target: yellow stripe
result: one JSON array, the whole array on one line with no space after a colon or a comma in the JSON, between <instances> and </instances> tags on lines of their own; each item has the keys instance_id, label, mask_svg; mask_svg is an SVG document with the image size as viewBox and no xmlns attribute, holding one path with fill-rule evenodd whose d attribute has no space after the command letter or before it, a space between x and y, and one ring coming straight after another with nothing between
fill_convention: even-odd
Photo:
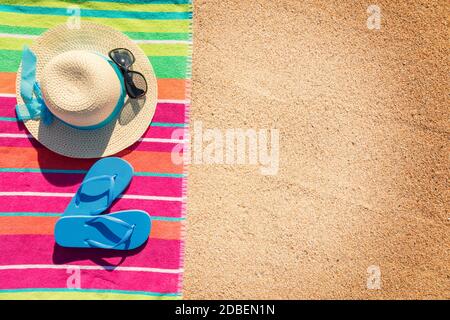
<instances>
[{"instance_id":1,"label":"yellow stripe","mask_svg":"<svg viewBox=\"0 0 450 320\"><path fill-rule=\"evenodd\" d=\"M124 11L153 12L188 12L192 9L190 4L135 4L125 3L103 2L92 2L74 3L63 1L30 0L22 0L18 2L17 0L2 0L0 4L27 6L35 6L55 8L66 8L74 6L78 6L82 9L107 10L113 11L117 10Z\"/></svg>"},{"instance_id":2,"label":"yellow stripe","mask_svg":"<svg viewBox=\"0 0 450 320\"><path fill-rule=\"evenodd\" d=\"M110 18L82 17L81 20L94 22L106 25L117 29L121 31L144 32L189 32L189 26L190 20L140 20L136 19ZM24 14L0 12L0 21L2 25L29 27L50 28L68 21L68 17L64 16L52 16L50 20L48 15L30 15Z\"/></svg>"},{"instance_id":3,"label":"yellow stripe","mask_svg":"<svg viewBox=\"0 0 450 320\"><path fill-rule=\"evenodd\" d=\"M186 44L140 44L139 46L143 49L144 53L148 56L187 56L189 52L189 46ZM33 43L34 39L12 38L7 37L5 38L0 37L0 50L11 50L22 51L24 44L29 46Z\"/></svg>"},{"instance_id":4,"label":"yellow stripe","mask_svg":"<svg viewBox=\"0 0 450 320\"><path fill-rule=\"evenodd\" d=\"M178 296L155 296L136 294L122 294L112 293L78 292L29 292L7 293L0 293L0 300L178 300L181 298Z\"/></svg>"},{"instance_id":5,"label":"yellow stripe","mask_svg":"<svg viewBox=\"0 0 450 320\"><path fill-rule=\"evenodd\" d=\"M138 44L143 50L147 56L189 56L189 46L186 44Z\"/></svg>"},{"instance_id":6,"label":"yellow stripe","mask_svg":"<svg viewBox=\"0 0 450 320\"><path fill-rule=\"evenodd\" d=\"M34 41L33 39L13 38L0 38L0 50L22 50L23 46L26 45L30 46L33 42Z\"/></svg>"}]
</instances>

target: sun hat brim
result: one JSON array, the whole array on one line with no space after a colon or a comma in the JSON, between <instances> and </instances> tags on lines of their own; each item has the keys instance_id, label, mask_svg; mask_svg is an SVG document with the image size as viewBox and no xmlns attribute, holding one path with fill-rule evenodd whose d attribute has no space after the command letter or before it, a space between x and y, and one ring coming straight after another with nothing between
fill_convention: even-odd
<instances>
[{"instance_id":1,"label":"sun hat brim","mask_svg":"<svg viewBox=\"0 0 450 320\"><path fill-rule=\"evenodd\" d=\"M109 156L125 149L137 141L149 127L155 111L157 100L157 81L152 67L146 55L132 40L122 33L110 27L90 22L82 21L79 28L71 28L66 24L62 24L47 31L35 40L30 47L37 57L36 72L36 78L38 82L43 75L43 68L52 58L64 52L72 50L87 50L97 52L107 56L109 51L116 48L126 48L132 52L135 57L135 61L132 69L140 72L145 76L148 88L146 95L139 99L131 99L127 97L121 111L115 119L105 126L99 129L89 130L82 130L71 127L56 118L51 125L44 124L40 119L24 121L25 126L33 137L50 150L62 155L75 158L96 158ZM20 93L21 65L17 73L16 88L16 95L18 104L24 103Z\"/></svg>"}]
</instances>

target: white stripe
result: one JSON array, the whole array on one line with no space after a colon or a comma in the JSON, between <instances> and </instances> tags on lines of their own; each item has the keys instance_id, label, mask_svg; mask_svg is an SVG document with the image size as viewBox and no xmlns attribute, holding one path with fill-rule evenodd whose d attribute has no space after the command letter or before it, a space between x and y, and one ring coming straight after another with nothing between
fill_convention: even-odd
<instances>
[{"instance_id":1,"label":"white stripe","mask_svg":"<svg viewBox=\"0 0 450 320\"><path fill-rule=\"evenodd\" d=\"M19 38L30 39L34 39L38 37L37 35L20 34L16 34L0 33L0 38Z\"/></svg>"},{"instance_id":2,"label":"white stripe","mask_svg":"<svg viewBox=\"0 0 450 320\"><path fill-rule=\"evenodd\" d=\"M164 143L183 143L187 142L187 140L173 139L155 138L140 138L139 141L143 142L147 142Z\"/></svg>"},{"instance_id":3,"label":"white stripe","mask_svg":"<svg viewBox=\"0 0 450 320\"><path fill-rule=\"evenodd\" d=\"M190 104L190 100L179 100L163 99L158 99L158 103L166 103L183 104Z\"/></svg>"},{"instance_id":4,"label":"white stripe","mask_svg":"<svg viewBox=\"0 0 450 320\"><path fill-rule=\"evenodd\" d=\"M137 39L132 41L136 42L134 43L141 44L188 44L186 45L192 44L192 41L186 40L153 40L141 39Z\"/></svg>"},{"instance_id":5,"label":"white stripe","mask_svg":"<svg viewBox=\"0 0 450 320\"><path fill-rule=\"evenodd\" d=\"M190 104L191 101L189 100L185 100L167 99L158 99L157 103L166 103L183 104ZM4 93L0 93L0 97L9 98L14 98L17 96L14 94Z\"/></svg>"},{"instance_id":6,"label":"white stripe","mask_svg":"<svg viewBox=\"0 0 450 320\"><path fill-rule=\"evenodd\" d=\"M6 265L0 266L0 270L6 270L29 269L62 269L75 268L83 270L106 270L104 271L112 270L123 271L146 272L162 273L175 274L182 273L184 269L163 269L159 268L137 267L126 267L102 266L93 266L71 265L57 265L35 264L26 264L24 265Z\"/></svg>"},{"instance_id":7,"label":"white stripe","mask_svg":"<svg viewBox=\"0 0 450 320\"><path fill-rule=\"evenodd\" d=\"M26 196L49 197L67 197L72 198L75 194L73 193L67 193L45 192L32 192L26 191L22 192L18 191L12 192L0 192L0 196ZM179 197L157 196L135 195L122 195L118 197L121 198L128 199L149 200L172 201L183 201L184 199L183 197Z\"/></svg>"},{"instance_id":8,"label":"white stripe","mask_svg":"<svg viewBox=\"0 0 450 320\"><path fill-rule=\"evenodd\" d=\"M139 141L144 142L165 143L176 143L176 144L188 142L187 140L179 139L175 139L155 138L140 138ZM0 133L0 138L35 138L30 134L20 134L4 133Z\"/></svg>"},{"instance_id":9,"label":"white stripe","mask_svg":"<svg viewBox=\"0 0 450 320\"><path fill-rule=\"evenodd\" d=\"M16 96L15 94L1 93L0 92L0 97L11 98L15 98Z\"/></svg>"},{"instance_id":10,"label":"white stripe","mask_svg":"<svg viewBox=\"0 0 450 320\"><path fill-rule=\"evenodd\" d=\"M0 138L32 138L34 137L30 134L18 134L4 133L0 133Z\"/></svg>"},{"instance_id":11,"label":"white stripe","mask_svg":"<svg viewBox=\"0 0 450 320\"><path fill-rule=\"evenodd\" d=\"M188 44L186 45L192 44L192 41L188 40L157 40L141 39L137 39L132 41L136 42L134 43L141 44ZM14 38L31 39L35 39L40 36L38 35L20 34L0 33L0 38Z\"/></svg>"}]
</instances>

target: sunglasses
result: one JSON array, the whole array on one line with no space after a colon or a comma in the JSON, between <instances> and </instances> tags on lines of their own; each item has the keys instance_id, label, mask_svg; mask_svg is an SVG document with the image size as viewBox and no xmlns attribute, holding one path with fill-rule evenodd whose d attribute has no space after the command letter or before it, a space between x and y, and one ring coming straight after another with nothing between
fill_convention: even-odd
<instances>
[{"instance_id":1,"label":"sunglasses","mask_svg":"<svg viewBox=\"0 0 450 320\"><path fill-rule=\"evenodd\" d=\"M139 72L130 70L130 66L131 67L135 61L135 57L128 49L122 48L118 48L110 51L108 55L118 66L124 78L125 86L126 91L129 96L134 99L139 98L145 95L147 91L147 83L144 75Z\"/></svg>"}]
</instances>

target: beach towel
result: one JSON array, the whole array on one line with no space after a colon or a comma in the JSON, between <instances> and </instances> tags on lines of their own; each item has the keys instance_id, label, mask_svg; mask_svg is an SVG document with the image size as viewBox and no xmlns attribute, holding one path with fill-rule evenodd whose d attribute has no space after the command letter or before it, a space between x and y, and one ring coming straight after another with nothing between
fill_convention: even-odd
<instances>
[{"instance_id":1,"label":"beach towel","mask_svg":"<svg viewBox=\"0 0 450 320\"><path fill-rule=\"evenodd\" d=\"M186 197L186 169L182 161L174 161L171 151L182 152L186 135L190 97L191 33L192 11L190 0L63 0L2 0L0 4L0 299L177 299L181 297L183 262L183 237ZM15 80L21 57L21 49L49 28L65 22L77 23L78 16L83 20L105 24L123 32L139 44L151 62L158 80L158 103L152 123L140 141L116 155L130 162L135 170L133 180L124 195L114 203L110 211L133 209L145 210L153 217L153 225L148 242L141 248L128 252L97 249L69 249L55 245L53 233L54 224L65 208L95 159L76 159L64 157L46 149L29 135L22 123L18 122L15 113Z\"/></svg>"}]
</instances>

